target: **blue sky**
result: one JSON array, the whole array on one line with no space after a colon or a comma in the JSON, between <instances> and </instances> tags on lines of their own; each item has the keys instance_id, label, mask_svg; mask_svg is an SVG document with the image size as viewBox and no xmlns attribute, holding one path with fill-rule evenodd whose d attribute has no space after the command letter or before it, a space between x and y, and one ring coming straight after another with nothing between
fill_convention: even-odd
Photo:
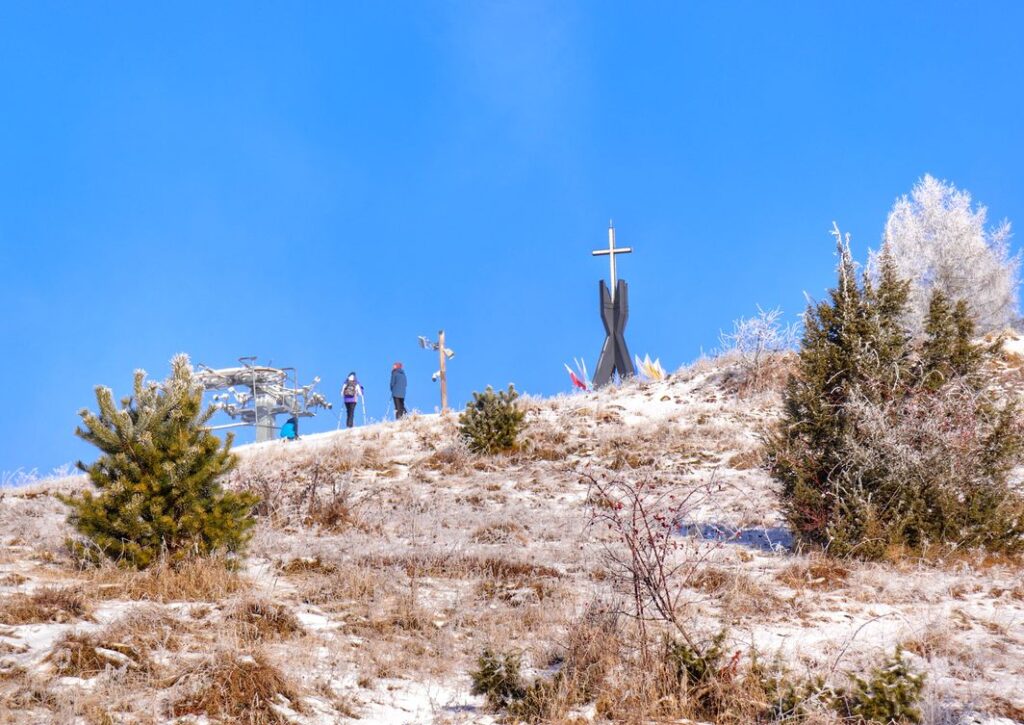
<instances>
[{"instance_id":1,"label":"blue sky","mask_svg":"<svg viewBox=\"0 0 1024 725\"><path fill-rule=\"evenodd\" d=\"M436 405L435 359L416 347L416 337L445 328L457 356L451 366L451 393L456 405L489 383L547 395L569 389L562 363L583 355L593 369L602 340L595 285L608 266L589 252L604 243L608 219L615 219L620 243L636 247L619 269L632 286L628 344L674 368L717 346L718 331L756 307L781 305L793 317L832 282L832 219L852 233L858 257L877 244L888 208L925 172L954 181L990 207L991 219L1024 220L1024 85L1024 4L1013 2L781 2L517 2L288 3L5 3L0 6L0 369L5 433L0 444L0 470L48 468L95 453L73 436L79 407L94 405L94 384L126 392L136 367L162 378L175 352L218 367L250 354L324 378L323 390L335 401L343 375L356 369L366 385L370 416L384 414L390 363L400 358L410 373L409 406L426 410ZM336 418L327 413L304 430L333 429Z\"/></svg>"}]
</instances>

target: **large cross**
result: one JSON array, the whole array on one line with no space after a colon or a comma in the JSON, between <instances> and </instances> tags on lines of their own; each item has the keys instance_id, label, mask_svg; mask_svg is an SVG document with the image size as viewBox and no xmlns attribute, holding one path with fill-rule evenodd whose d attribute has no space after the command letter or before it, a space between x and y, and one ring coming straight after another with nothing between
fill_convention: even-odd
<instances>
[{"instance_id":1,"label":"large cross","mask_svg":"<svg viewBox=\"0 0 1024 725\"><path fill-rule=\"evenodd\" d=\"M633 251L631 247L615 248L615 228L610 220L608 232L609 244L607 249L596 250L592 252L592 256L602 256L607 255L610 259L610 291L611 299L614 300L617 285L616 258L616 254L627 254Z\"/></svg>"},{"instance_id":2,"label":"large cross","mask_svg":"<svg viewBox=\"0 0 1024 725\"><path fill-rule=\"evenodd\" d=\"M600 305L600 312L606 335L593 381L596 388L612 382L616 372L621 380L636 374L625 339L624 332L628 318L628 284L623 280L619 280L617 274L616 254L632 253L631 247L616 248L615 243L615 229L610 221L608 233L608 248L592 251L593 256L609 256L610 264L611 286L607 289L603 280L599 281Z\"/></svg>"}]
</instances>

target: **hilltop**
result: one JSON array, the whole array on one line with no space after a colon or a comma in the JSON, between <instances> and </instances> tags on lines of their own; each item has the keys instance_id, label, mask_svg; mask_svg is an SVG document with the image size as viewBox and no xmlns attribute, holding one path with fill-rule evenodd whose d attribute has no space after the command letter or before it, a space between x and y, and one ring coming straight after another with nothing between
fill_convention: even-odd
<instances>
[{"instance_id":1,"label":"hilltop","mask_svg":"<svg viewBox=\"0 0 1024 725\"><path fill-rule=\"evenodd\" d=\"M260 521L243 567L233 573L213 563L175 572L134 573L79 568L65 553L65 509L54 495L87 484L77 476L0 493L0 704L0 722L191 722L197 713L231 720L233 702L260 702L259 717L268 722L329 723L353 718L386 723L495 722L482 697L471 694L471 673L484 649L521 652L527 676L551 676L578 643L579 625L596 611L609 612L622 595L609 558L618 542L592 520L603 501L595 496L594 482L644 483L656 492L692 493L679 534L680 555L694 562L681 587L691 631L706 639L725 628L727 653L786 661L794 671L835 677L865 669L901 644L915 670L926 673L924 715L928 723L1007 723L1024 719L1024 583L1020 566L1012 560L961 558L929 563L867 564L792 552L773 482L758 464L761 435L779 413L783 357L775 384L760 392L742 393L730 359L703 360L659 382L634 382L597 393L523 399L529 425L519 452L491 458L472 454L459 442L455 415L410 416L400 421L238 448L241 463L225 483L261 494ZM1004 354L1003 374L1010 390L1020 390L1023 343L1015 339ZM593 721L614 706L599 695L566 713L564 721Z\"/></svg>"}]
</instances>

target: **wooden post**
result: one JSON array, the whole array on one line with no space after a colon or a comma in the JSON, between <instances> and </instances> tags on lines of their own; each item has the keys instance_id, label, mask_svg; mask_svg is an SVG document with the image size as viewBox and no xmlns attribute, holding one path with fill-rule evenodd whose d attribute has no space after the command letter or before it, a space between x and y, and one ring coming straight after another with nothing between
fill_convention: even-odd
<instances>
[{"instance_id":1,"label":"wooden post","mask_svg":"<svg viewBox=\"0 0 1024 725\"><path fill-rule=\"evenodd\" d=\"M447 391L446 368L446 359L445 336L444 330L440 330L438 339L440 362L440 380L441 402L441 413L447 412Z\"/></svg>"}]
</instances>

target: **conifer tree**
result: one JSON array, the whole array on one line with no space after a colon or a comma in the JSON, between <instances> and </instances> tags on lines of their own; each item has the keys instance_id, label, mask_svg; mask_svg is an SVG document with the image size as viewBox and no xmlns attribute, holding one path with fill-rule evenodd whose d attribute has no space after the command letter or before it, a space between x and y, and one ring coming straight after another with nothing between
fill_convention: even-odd
<instances>
[{"instance_id":1,"label":"conifer tree","mask_svg":"<svg viewBox=\"0 0 1024 725\"><path fill-rule=\"evenodd\" d=\"M952 303L939 291L932 296L924 340L912 341L903 328L909 288L883 253L874 282L865 276L858 286L849 245L836 233L839 251L838 280L828 299L808 307L796 372L785 391L783 420L767 442L769 468L782 485L783 510L798 540L839 553L874 558L894 549L922 550L931 544L981 546L1004 551L1024 548L1024 499L1008 487L1008 476L1024 448L1024 427L1012 404L1000 406L982 364L999 345L986 348L973 343L973 322L963 302Z\"/></svg>"},{"instance_id":2,"label":"conifer tree","mask_svg":"<svg viewBox=\"0 0 1024 725\"><path fill-rule=\"evenodd\" d=\"M194 555L206 555L216 551L239 551L248 539L256 497L251 494L223 491L217 479L235 466L238 458L229 449L234 438L229 434L224 445L206 426L214 408L202 409L202 389L195 383L188 357L182 354L173 358L171 375L163 384L147 380L144 370L135 372L133 396L122 399L120 408L116 407L111 389L101 386L96 387L98 412L80 411L83 424L75 434L100 449L102 455L90 465L79 464L97 490L61 498L72 509L68 520L84 538L71 543L75 550L93 561L109 557L123 566L145 568L164 555L172 564Z\"/></svg>"},{"instance_id":3,"label":"conifer tree","mask_svg":"<svg viewBox=\"0 0 1024 725\"><path fill-rule=\"evenodd\" d=\"M907 369L906 336L899 322L907 294L907 284L899 279L891 262L884 259L879 280L874 286L865 276L860 286L849 243L835 228L839 260L837 286L829 292L829 299L810 306L804 320L805 327L798 358L798 373L789 382L785 397L784 424L768 444L772 471L783 484L784 511L799 536L824 547L829 541L829 524L836 519L836 509L842 502L834 493L834 473L842 468L846 457L845 444L852 426L847 405L858 394L879 401L892 394L893 382L905 375Z\"/></svg>"}]
</instances>

